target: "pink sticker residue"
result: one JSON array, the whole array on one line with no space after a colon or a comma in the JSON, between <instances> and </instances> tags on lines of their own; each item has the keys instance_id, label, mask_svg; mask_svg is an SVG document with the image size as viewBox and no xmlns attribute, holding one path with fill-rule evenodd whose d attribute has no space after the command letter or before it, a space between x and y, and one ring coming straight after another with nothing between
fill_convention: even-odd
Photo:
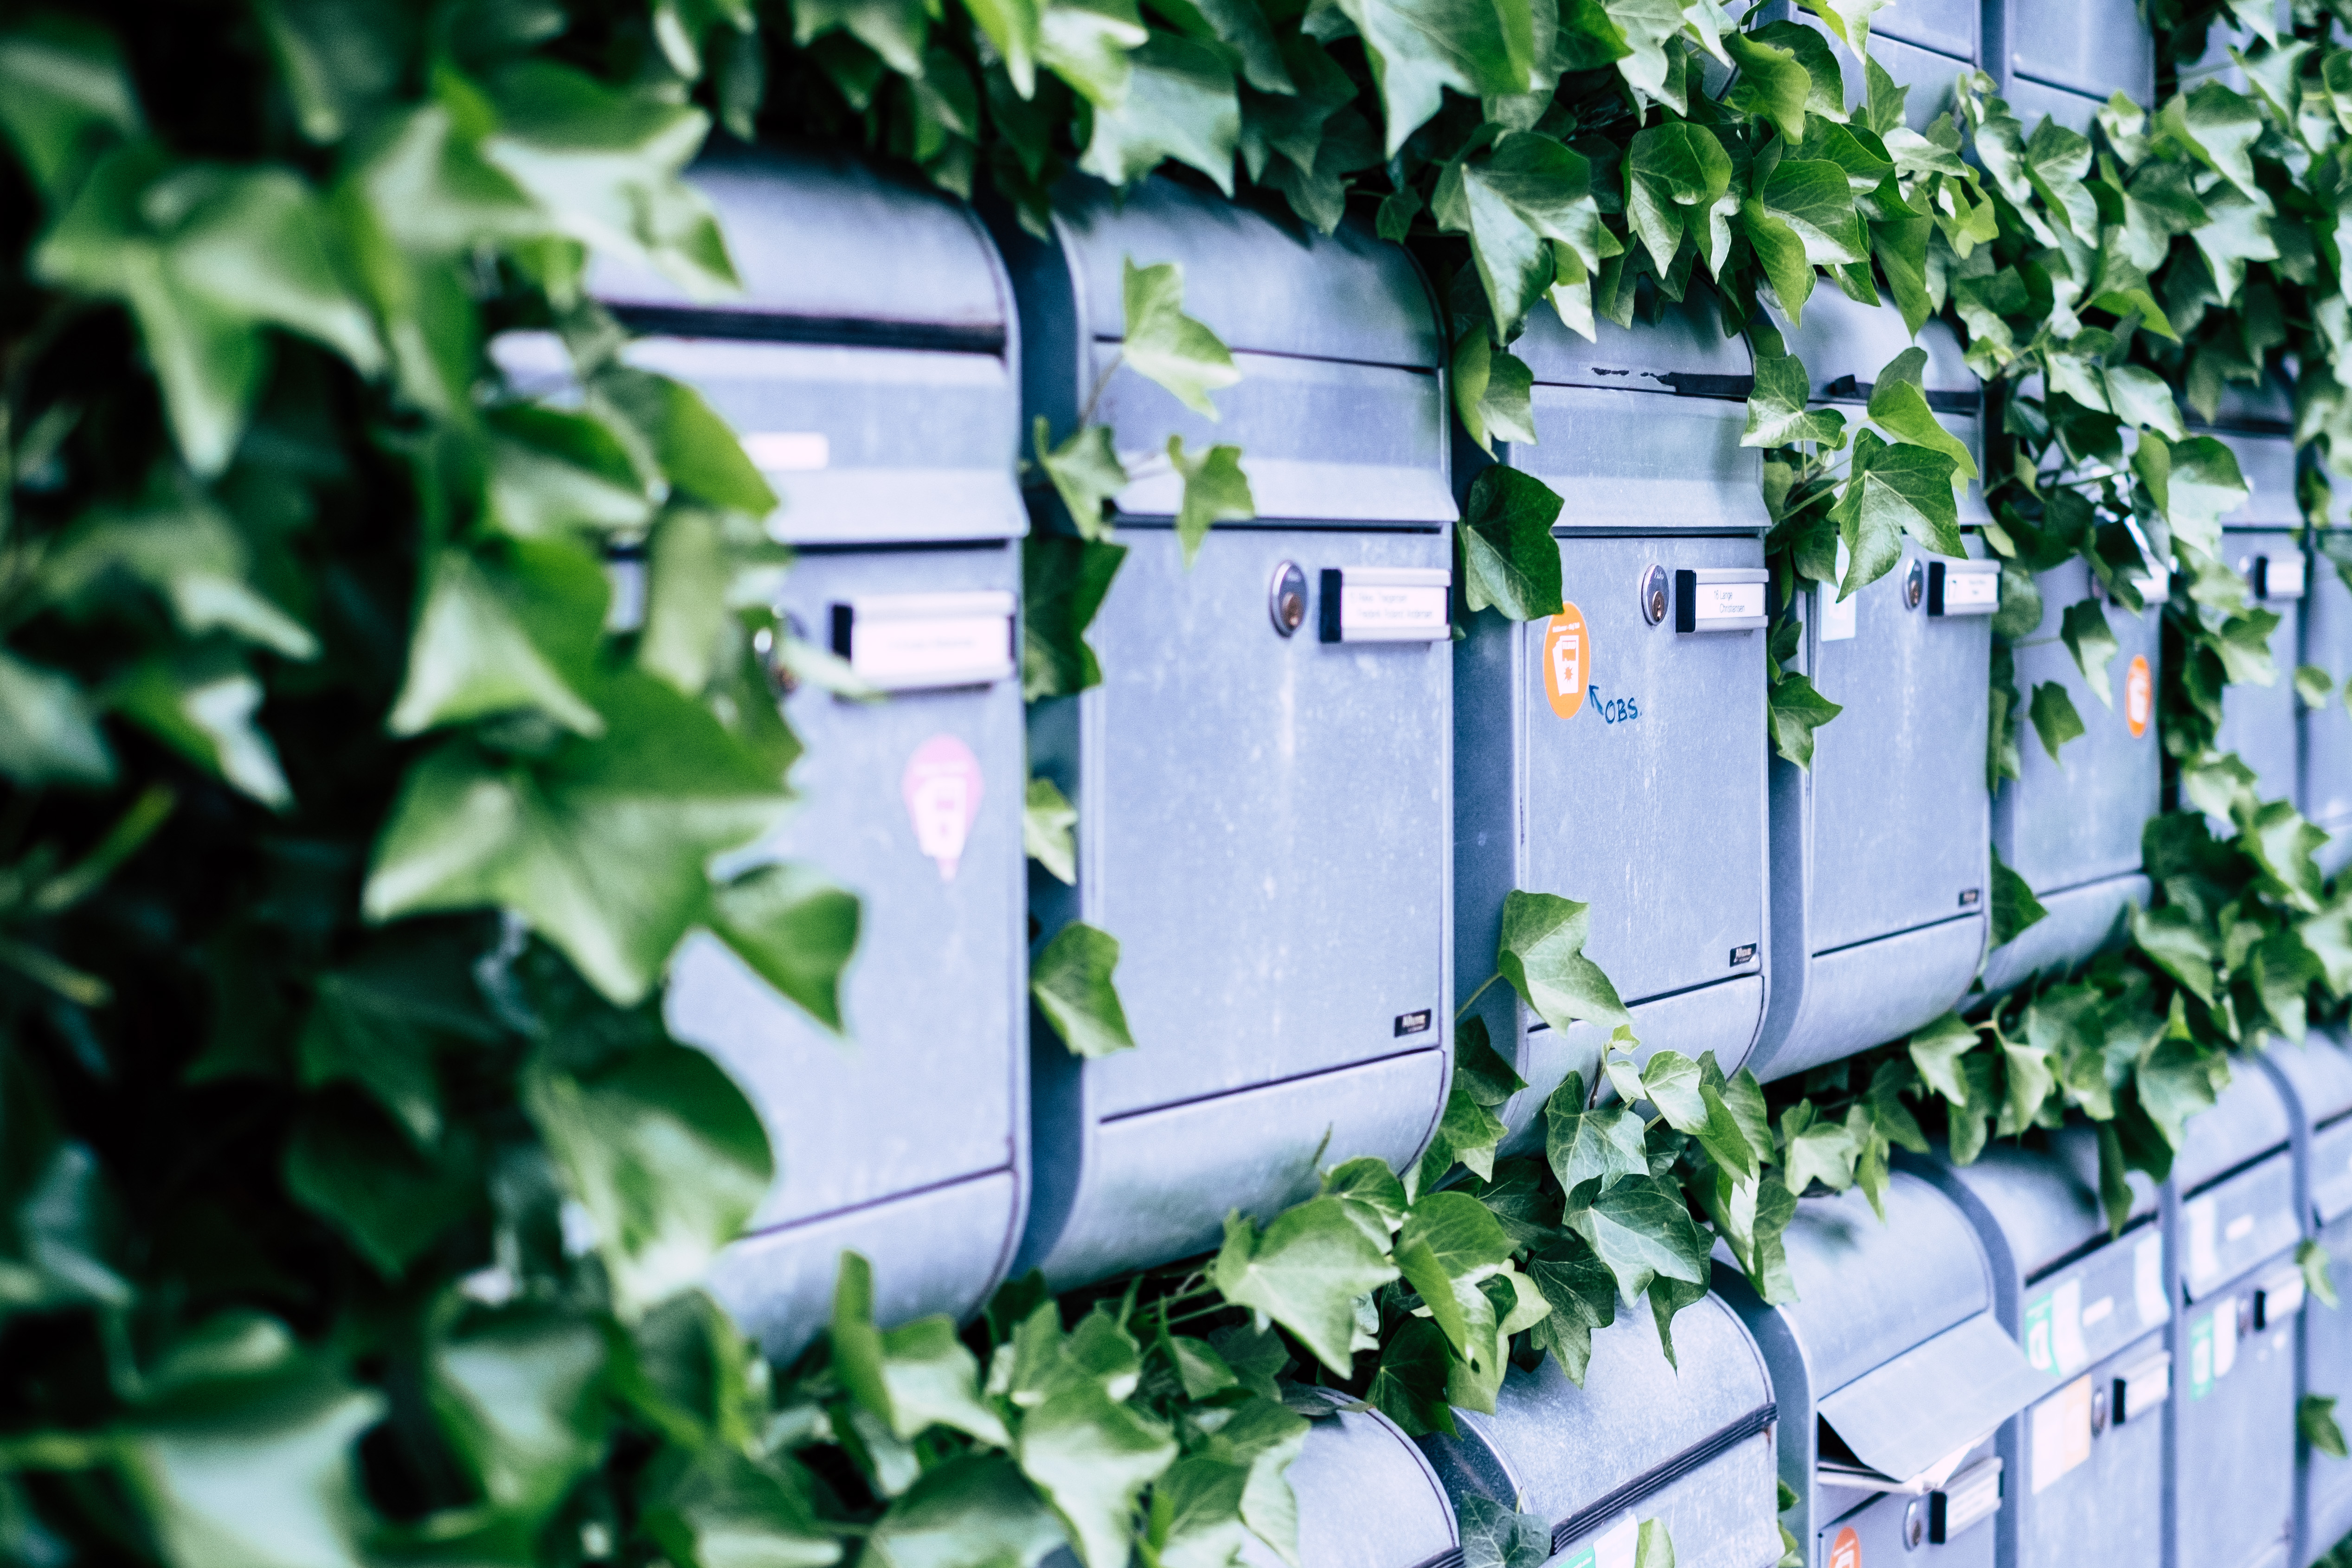
<instances>
[{"instance_id":1,"label":"pink sticker residue","mask_svg":"<svg viewBox=\"0 0 2352 1568\"><path fill-rule=\"evenodd\" d=\"M982 797L983 788L981 767L970 747L953 735L940 734L925 741L910 757L902 778L902 793L920 851L938 864L942 880L954 878Z\"/></svg>"}]
</instances>

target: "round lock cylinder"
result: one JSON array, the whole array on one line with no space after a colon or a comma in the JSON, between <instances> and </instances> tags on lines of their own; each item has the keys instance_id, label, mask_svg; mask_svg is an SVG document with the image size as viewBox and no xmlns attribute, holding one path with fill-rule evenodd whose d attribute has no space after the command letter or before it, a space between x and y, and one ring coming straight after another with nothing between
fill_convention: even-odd
<instances>
[{"instance_id":1,"label":"round lock cylinder","mask_svg":"<svg viewBox=\"0 0 2352 1568\"><path fill-rule=\"evenodd\" d=\"M1654 626L1664 621L1668 607L1668 578L1663 566L1653 563L1643 574L1640 587L1640 604L1645 624Z\"/></svg>"},{"instance_id":2,"label":"round lock cylinder","mask_svg":"<svg viewBox=\"0 0 2352 1568\"><path fill-rule=\"evenodd\" d=\"M1276 629L1284 638L1293 636L1304 623L1307 613L1307 584L1304 571L1294 562L1285 560L1276 568L1269 588L1269 613Z\"/></svg>"},{"instance_id":3,"label":"round lock cylinder","mask_svg":"<svg viewBox=\"0 0 2352 1568\"><path fill-rule=\"evenodd\" d=\"M1924 595L1924 570L1921 563L1915 559L1911 563L1903 583L1903 600L1906 609L1916 610L1922 603Z\"/></svg>"},{"instance_id":4,"label":"round lock cylinder","mask_svg":"<svg viewBox=\"0 0 2352 1568\"><path fill-rule=\"evenodd\" d=\"M1906 1550L1916 1550L1926 1542L1930 1508L1929 1500L1925 1496L1913 1499L1906 1506L1902 1525L1902 1540Z\"/></svg>"}]
</instances>

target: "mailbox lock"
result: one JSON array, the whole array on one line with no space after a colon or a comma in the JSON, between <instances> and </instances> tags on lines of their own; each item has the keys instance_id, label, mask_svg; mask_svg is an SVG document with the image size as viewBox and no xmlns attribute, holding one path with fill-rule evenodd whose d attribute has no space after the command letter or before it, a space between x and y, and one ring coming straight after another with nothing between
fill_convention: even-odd
<instances>
[{"instance_id":1,"label":"mailbox lock","mask_svg":"<svg viewBox=\"0 0 2352 1568\"><path fill-rule=\"evenodd\" d=\"M1906 1550L1916 1550L1925 1542L1927 1532L1929 1500L1926 1496L1914 1497L1906 1507L1902 1526L1902 1540Z\"/></svg>"},{"instance_id":2,"label":"mailbox lock","mask_svg":"<svg viewBox=\"0 0 2352 1568\"><path fill-rule=\"evenodd\" d=\"M1918 560L1914 559L1904 580L1903 592L1905 605L1907 609L1916 610L1922 603L1925 590L1925 577L1923 566Z\"/></svg>"},{"instance_id":3,"label":"mailbox lock","mask_svg":"<svg viewBox=\"0 0 2352 1568\"><path fill-rule=\"evenodd\" d=\"M1270 583L1268 607L1275 628L1283 637L1289 637L1300 628L1307 617L1307 580L1303 570L1294 562L1285 560L1276 565Z\"/></svg>"},{"instance_id":4,"label":"mailbox lock","mask_svg":"<svg viewBox=\"0 0 2352 1568\"><path fill-rule=\"evenodd\" d=\"M1643 573L1640 584L1641 609L1646 624L1654 627L1664 619L1668 607L1668 579L1664 568L1653 563Z\"/></svg>"},{"instance_id":5,"label":"mailbox lock","mask_svg":"<svg viewBox=\"0 0 2352 1568\"><path fill-rule=\"evenodd\" d=\"M804 627L797 616L789 614L782 617L780 626L774 629L763 628L753 634L752 647L757 660L767 674L772 689L779 698L791 697L798 689L799 678L792 667L786 652L787 641L806 641Z\"/></svg>"},{"instance_id":6,"label":"mailbox lock","mask_svg":"<svg viewBox=\"0 0 2352 1568\"><path fill-rule=\"evenodd\" d=\"M2092 1394L2090 1416L2092 1432L2095 1437L2105 1433L2109 1422L2109 1389L2103 1384L2095 1387Z\"/></svg>"}]
</instances>

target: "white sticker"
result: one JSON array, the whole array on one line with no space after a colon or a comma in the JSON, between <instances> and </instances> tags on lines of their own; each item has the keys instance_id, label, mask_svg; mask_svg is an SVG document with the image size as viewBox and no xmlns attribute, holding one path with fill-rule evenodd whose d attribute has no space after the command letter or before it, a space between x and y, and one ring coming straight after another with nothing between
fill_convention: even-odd
<instances>
[{"instance_id":1,"label":"white sticker","mask_svg":"<svg viewBox=\"0 0 2352 1568\"><path fill-rule=\"evenodd\" d=\"M2100 1298L2084 1307L2081 1318L2082 1326L2086 1330L2105 1321L2113 1315L2115 1305L2113 1296Z\"/></svg>"},{"instance_id":2,"label":"white sticker","mask_svg":"<svg viewBox=\"0 0 2352 1568\"><path fill-rule=\"evenodd\" d=\"M2225 1302L2216 1313L2213 1321L2213 1359L2212 1378L2217 1381L2230 1373L2236 1359L2238 1342L2236 1302Z\"/></svg>"},{"instance_id":3,"label":"white sticker","mask_svg":"<svg viewBox=\"0 0 2352 1568\"><path fill-rule=\"evenodd\" d=\"M1998 607L2000 579L1998 572L1967 571L1948 565L1944 573L1943 614L1949 615L1988 613Z\"/></svg>"},{"instance_id":4,"label":"white sticker","mask_svg":"<svg viewBox=\"0 0 2352 1568\"><path fill-rule=\"evenodd\" d=\"M2230 1242L2237 1242L2252 1234L2255 1225L2254 1214L2248 1213L2240 1215L2230 1221L2223 1231L2223 1238Z\"/></svg>"},{"instance_id":5,"label":"white sticker","mask_svg":"<svg viewBox=\"0 0 2352 1568\"><path fill-rule=\"evenodd\" d=\"M2070 1471L2087 1462L2091 1455L2093 1379L2085 1375L2032 1408L2031 1428L2031 1483L2033 1493L2041 1493Z\"/></svg>"},{"instance_id":6,"label":"white sticker","mask_svg":"<svg viewBox=\"0 0 2352 1568\"><path fill-rule=\"evenodd\" d=\"M2188 1256L2186 1271L2192 1283L2201 1286L2219 1274L2221 1268L2216 1248L2216 1220L2215 1199L2208 1195L2190 1204L2182 1211L2188 1230Z\"/></svg>"},{"instance_id":7,"label":"white sticker","mask_svg":"<svg viewBox=\"0 0 2352 1568\"><path fill-rule=\"evenodd\" d=\"M2057 1369L2062 1375L2071 1373L2086 1365L2090 1358L2082 1331L2081 1282L2077 1279L2068 1280L2055 1290L2053 1301L2053 1346Z\"/></svg>"},{"instance_id":8,"label":"white sticker","mask_svg":"<svg viewBox=\"0 0 2352 1568\"><path fill-rule=\"evenodd\" d=\"M756 468L767 472L823 470L829 466L829 437L823 432L752 432L740 437L745 454Z\"/></svg>"},{"instance_id":9,"label":"white sticker","mask_svg":"<svg viewBox=\"0 0 2352 1568\"><path fill-rule=\"evenodd\" d=\"M2298 599L2303 597L2306 590L2305 561L2300 554L2267 557L2265 563L2265 597L2272 599Z\"/></svg>"},{"instance_id":10,"label":"white sticker","mask_svg":"<svg viewBox=\"0 0 2352 1568\"><path fill-rule=\"evenodd\" d=\"M1849 552L1842 540L1836 549L1836 582L1819 586L1816 595L1819 625L1818 635L1820 641L1848 640L1857 636L1859 595L1838 602L1838 584L1843 583L1849 563Z\"/></svg>"},{"instance_id":11,"label":"white sticker","mask_svg":"<svg viewBox=\"0 0 2352 1568\"><path fill-rule=\"evenodd\" d=\"M836 624L845 609L848 616L848 659L854 673L879 689L899 691L987 683L1009 678L1014 671L1013 650L1013 596L1006 591L865 596L835 607Z\"/></svg>"},{"instance_id":12,"label":"white sticker","mask_svg":"<svg viewBox=\"0 0 2352 1568\"><path fill-rule=\"evenodd\" d=\"M1639 1522L1630 1509L1619 1522L1593 1542L1594 1568L1634 1568L1639 1544Z\"/></svg>"},{"instance_id":13,"label":"white sticker","mask_svg":"<svg viewBox=\"0 0 2352 1568\"><path fill-rule=\"evenodd\" d=\"M2168 1306L2162 1276L2162 1249L2160 1237L2152 1236L2137 1243L2134 1255L2134 1295L2140 1328L2147 1329L2168 1321Z\"/></svg>"}]
</instances>

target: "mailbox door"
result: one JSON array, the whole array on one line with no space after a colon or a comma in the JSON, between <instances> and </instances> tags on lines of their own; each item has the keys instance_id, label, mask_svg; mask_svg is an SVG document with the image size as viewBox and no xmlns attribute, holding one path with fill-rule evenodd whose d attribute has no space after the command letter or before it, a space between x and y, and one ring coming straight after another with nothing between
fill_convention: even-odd
<instances>
[{"instance_id":1,"label":"mailbox door","mask_svg":"<svg viewBox=\"0 0 2352 1568\"><path fill-rule=\"evenodd\" d=\"M2352 1532L2352 1462L2316 1452L2305 1445L2303 1455L2305 1469L2305 1521L2299 1561L2308 1561ZM2343 1399L2341 1408L2352 1412L2352 1310L2322 1308L2304 1311L2305 1364L2301 1393ZM2352 1279L2352 1213L2327 1224L2318 1237L2328 1254L2332 1274L2336 1280ZM2352 1122L2342 1123L2324 1133L2317 1147L2325 1150L2332 1162L2352 1163Z\"/></svg>"},{"instance_id":2,"label":"mailbox door","mask_svg":"<svg viewBox=\"0 0 2352 1568\"><path fill-rule=\"evenodd\" d=\"M1286 1475L1296 1499L1300 1568L1429 1568L1461 1560L1461 1544L1452 1505L1432 1468L1411 1439L1378 1412L1357 1410L1317 1419ZM1250 1568L1282 1568L1283 1559L1253 1533L1243 1541L1237 1560Z\"/></svg>"},{"instance_id":3,"label":"mailbox door","mask_svg":"<svg viewBox=\"0 0 2352 1568\"><path fill-rule=\"evenodd\" d=\"M2065 610L2090 595L2094 580L2087 565L2074 560L2037 578L2043 606L2042 621L2014 649L2016 689L2025 700L2043 682L2056 681L2067 693L2086 729L2053 762L2027 721L2020 722L2021 779L2005 781L1992 802L1992 840L2000 860L2023 878L2050 912L2014 942L1989 955L1984 984L1996 991L2043 968L2085 957L2106 937L2123 906L2147 897L2141 865L2141 828L2160 805L2161 747L2155 710L2161 654L2161 607L2152 603L2139 615L2102 595L2102 606L2120 649L2105 667L2112 703L2100 702L2058 636Z\"/></svg>"},{"instance_id":4,"label":"mailbox door","mask_svg":"<svg viewBox=\"0 0 2352 1568\"><path fill-rule=\"evenodd\" d=\"M1888 1563L1916 1563L1927 1568L1991 1568L1998 1557L1998 1512L1984 1516L1941 1542L1933 1540L1934 1499L1929 1495L1878 1494L1823 1487L1820 1493L1824 1511L1844 1506L1848 1510L1816 1530L1813 1568L1874 1568ZM1993 1458L1990 1443L1973 1448L1961 1469Z\"/></svg>"},{"instance_id":5,"label":"mailbox door","mask_svg":"<svg viewBox=\"0 0 2352 1568\"><path fill-rule=\"evenodd\" d=\"M1750 537L1575 538L1561 541L1568 609L1559 616L1511 628L1519 647L1521 721L1527 731L1521 887L1590 902L1591 926L1584 952L1603 968L1629 1004L1760 974L1765 898L1766 630L1740 629L1678 631L1677 573L1691 573L1690 593L1717 591L1696 579L1749 574L1754 581L1723 585L1764 607L1762 542ZM1716 1037L1675 1044L1691 1055L1711 1048L1727 1071L1744 1057L1759 1011L1760 984L1746 984ZM1463 959L1486 971L1492 947ZM1654 577L1666 603L1644 600ZM1462 766L1479 767L1477 752L1465 750Z\"/></svg>"},{"instance_id":6,"label":"mailbox door","mask_svg":"<svg viewBox=\"0 0 2352 1568\"><path fill-rule=\"evenodd\" d=\"M2173 1487L2176 1502L2175 1563L2249 1565L2273 1552L2283 1557L2294 1525L2297 1386L2293 1321L2258 1331L2251 1327L2252 1280L2251 1276L2187 1309L2177 1329L2174 1399L2178 1432ZM2279 1254L2268 1265L2292 1267L2291 1254Z\"/></svg>"},{"instance_id":7,"label":"mailbox door","mask_svg":"<svg viewBox=\"0 0 2352 1568\"><path fill-rule=\"evenodd\" d=\"M1987 616L1930 616L1925 599L1912 606L1907 587L1916 572L1923 580L1933 558L1908 542L1901 562L1850 601L1853 635L1841 637L1830 590L1815 590L1809 639L1815 655L1814 687L1845 710L1816 733L1810 943L1816 955L1947 921L1981 918L1985 890L1983 763L1990 631Z\"/></svg>"},{"instance_id":8,"label":"mailbox door","mask_svg":"<svg viewBox=\"0 0 2352 1568\"><path fill-rule=\"evenodd\" d=\"M2352 678L2352 595L2336 563L2323 552L2312 553L2302 659L2328 672L2336 695L2320 707L2305 711L2304 813L2337 837L2320 856L2332 870L2352 849L2352 717L2342 696Z\"/></svg>"},{"instance_id":9,"label":"mailbox door","mask_svg":"<svg viewBox=\"0 0 2352 1568\"><path fill-rule=\"evenodd\" d=\"M2304 613L2308 598L2250 598L2250 604L2281 616L2269 645L2277 674L2272 685L2231 684L2223 693L2223 718L2216 737L2217 750L2235 752L2256 773L2263 797L2299 803L2299 700L2294 689L2293 677L2302 646ZM2295 535L2280 530L2228 530L2224 535L2225 555L2249 580L2258 559L2301 555Z\"/></svg>"},{"instance_id":10,"label":"mailbox door","mask_svg":"<svg viewBox=\"0 0 2352 1568\"><path fill-rule=\"evenodd\" d=\"M1965 63L1973 63L1978 55L1979 0L1908 0L1899 7L1889 7L1871 21L1871 37L1874 47L1883 38L1900 40Z\"/></svg>"}]
</instances>

